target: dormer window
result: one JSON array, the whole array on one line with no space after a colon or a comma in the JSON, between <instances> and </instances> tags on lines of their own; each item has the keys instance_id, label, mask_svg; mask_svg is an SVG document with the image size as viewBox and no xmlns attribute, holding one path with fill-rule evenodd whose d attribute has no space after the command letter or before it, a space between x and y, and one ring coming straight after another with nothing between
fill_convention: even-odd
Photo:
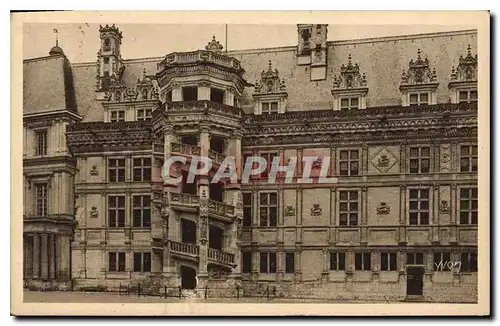
<instances>
[{"instance_id":1,"label":"dormer window","mask_svg":"<svg viewBox=\"0 0 500 326\"><path fill-rule=\"evenodd\" d=\"M262 103L262 114L273 114L278 113L278 102L266 102Z\"/></svg>"},{"instance_id":2,"label":"dormer window","mask_svg":"<svg viewBox=\"0 0 500 326\"><path fill-rule=\"evenodd\" d=\"M269 114L284 113L286 110L287 96L285 81L279 79L279 73L276 68L273 72L271 61L269 62L267 71L263 70L261 74L261 80L255 84L253 97L255 101L255 109L254 114Z\"/></svg>"},{"instance_id":3,"label":"dormer window","mask_svg":"<svg viewBox=\"0 0 500 326\"><path fill-rule=\"evenodd\" d=\"M422 59L421 51L418 49L417 54L417 58L414 62L413 58L409 63L409 67L408 70L403 70L401 78L401 84L400 86L402 106L419 105L432 105L437 104L437 98L436 91L438 87L437 77L435 68L431 70L428 58Z\"/></svg>"},{"instance_id":4,"label":"dormer window","mask_svg":"<svg viewBox=\"0 0 500 326\"><path fill-rule=\"evenodd\" d=\"M114 111L110 111L110 122L116 122L125 121L125 111L123 110L112 110Z\"/></svg>"},{"instance_id":5,"label":"dormer window","mask_svg":"<svg viewBox=\"0 0 500 326\"><path fill-rule=\"evenodd\" d=\"M477 102L478 98L478 94L477 90L469 90L465 91L459 91L459 103L464 103Z\"/></svg>"},{"instance_id":6,"label":"dormer window","mask_svg":"<svg viewBox=\"0 0 500 326\"><path fill-rule=\"evenodd\" d=\"M465 58L461 55L459 58L459 64L456 68L452 66L452 72L448 86L450 90L450 99L451 103L466 103L477 102L478 98L477 87L477 53L474 57L471 52L470 44L467 49L467 54Z\"/></svg>"},{"instance_id":7,"label":"dormer window","mask_svg":"<svg viewBox=\"0 0 500 326\"><path fill-rule=\"evenodd\" d=\"M345 111L359 109L366 109L366 96L368 92L367 83L365 74L361 75L359 66L357 63L353 65L351 56L349 53L348 60L348 64L346 65L342 64L340 68L340 76L334 76L334 80L332 92L333 98L333 109Z\"/></svg>"},{"instance_id":8,"label":"dormer window","mask_svg":"<svg viewBox=\"0 0 500 326\"><path fill-rule=\"evenodd\" d=\"M137 112L137 120L140 121L151 120L152 116L152 109L138 109Z\"/></svg>"}]
</instances>

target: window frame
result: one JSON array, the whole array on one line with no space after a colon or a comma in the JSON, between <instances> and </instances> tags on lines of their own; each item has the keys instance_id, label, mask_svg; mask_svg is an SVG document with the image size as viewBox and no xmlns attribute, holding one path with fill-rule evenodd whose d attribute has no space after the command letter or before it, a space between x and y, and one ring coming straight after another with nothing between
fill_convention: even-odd
<instances>
[{"instance_id":1,"label":"window frame","mask_svg":"<svg viewBox=\"0 0 500 326\"><path fill-rule=\"evenodd\" d=\"M260 261L259 268L260 274L276 274L277 272L277 253L275 252L260 252L259 263ZM263 266L262 261L264 256L266 261L266 267L264 272L263 270ZM271 257L274 257L274 268L271 261Z\"/></svg>"},{"instance_id":2,"label":"window frame","mask_svg":"<svg viewBox=\"0 0 500 326\"><path fill-rule=\"evenodd\" d=\"M136 111L136 120L139 121L148 121L152 119L152 113L153 109L151 108L138 108Z\"/></svg>"},{"instance_id":3,"label":"window frame","mask_svg":"<svg viewBox=\"0 0 500 326\"><path fill-rule=\"evenodd\" d=\"M49 186L47 182L39 182L41 183L36 183L34 184L35 194L35 201L34 199L35 206L35 210L36 216L41 217L45 217L49 215L48 213L49 203ZM37 190L42 189L43 194L40 198ZM41 210L39 210L39 204L41 204Z\"/></svg>"},{"instance_id":4,"label":"window frame","mask_svg":"<svg viewBox=\"0 0 500 326\"><path fill-rule=\"evenodd\" d=\"M34 130L35 134L35 142L36 140L35 149L35 155L38 156L44 156L48 154L48 128L41 128L43 129L38 129ZM42 142L42 146L41 147L40 142Z\"/></svg>"},{"instance_id":5,"label":"window frame","mask_svg":"<svg viewBox=\"0 0 500 326\"><path fill-rule=\"evenodd\" d=\"M109 122L122 122L126 121L126 114L125 109L114 109L109 111ZM113 117L113 114L116 114L116 117ZM120 114L123 114L123 117L120 117Z\"/></svg>"},{"instance_id":6,"label":"window frame","mask_svg":"<svg viewBox=\"0 0 500 326\"><path fill-rule=\"evenodd\" d=\"M340 97L340 102L339 108L340 106L340 111L347 111L356 110L360 109L361 101L361 97L359 96L344 96ZM349 101L347 106L343 106L341 102L345 100ZM357 104L355 105L352 104L353 100L356 100Z\"/></svg>"},{"instance_id":7,"label":"window frame","mask_svg":"<svg viewBox=\"0 0 500 326\"><path fill-rule=\"evenodd\" d=\"M241 273L244 274L250 274L252 271L252 267L253 255L252 251L242 251L241 260ZM249 265L247 267L245 263L246 262L245 257L245 256L247 255Z\"/></svg>"},{"instance_id":8,"label":"window frame","mask_svg":"<svg viewBox=\"0 0 500 326\"><path fill-rule=\"evenodd\" d=\"M477 144L460 144L458 148L459 155L460 159L459 160L459 172L464 173L471 173L478 172L478 148ZM462 162L463 160L467 160L467 170L463 170L462 167ZM467 147L468 148L468 152L467 156L462 154L462 149ZM473 164L475 159L475 165Z\"/></svg>"},{"instance_id":9,"label":"window frame","mask_svg":"<svg viewBox=\"0 0 500 326\"><path fill-rule=\"evenodd\" d=\"M110 272L117 273L121 273L126 272L127 260L126 253L123 251L116 251L112 252L108 252L108 271ZM121 263L121 259L119 259L123 257L123 263ZM110 261L115 261L112 265ZM114 269L111 268L114 264Z\"/></svg>"},{"instance_id":10,"label":"window frame","mask_svg":"<svg viewBox=\"0 0 500 326\"><path fill-rule=\"evenodd\" d=\"M278 114L279 112L280 101L276 100L277 101L265 101L261 102L261 114ZM274 111L273 107L273 105L274 103L276 108ZM265 104L267 108L267 109L264 108Z\"/></svg>"},{"instance_id":11,"label":"window frame","mask_svg":"<svg viewBox=\"0 0 500 326\"><path fill-rule=\"evenodd\" d=\"M132 157L132 170L133 174L132 179L135 182L148 182L152 181L152 161L153 161L151 157L143 156L138 156L136 157ZM140 171L140 178L136 178L136 170ZM144 172L148 170L149 168L149 178L144 176L148 174ZM136 160L140 160L141 165L136 165ZM149 164L144 164L144 160L149 160Z\"/></svg>"},{"instance_id":12,"label":"window frame","mask_svg":"<svg viewBox=\"0 0 500 326\"><path fill-rule=\"evenodd\" d=\"M136 273L150 273L151 271L151 267L152 263L151 258L152 257L151 252L133 252L133 272ZM139 268L135 268L137 267L136 263L136 258L138 258L139 256ZM148 261L145 257L149 256L149 263L145 263Z\"/></svg>"},{"instance_id":13,"label":"window frame","mask_svg":"<svg viewBox=\"0 0 500 326\"><path fill-rule=\"evenodd\" d=\"M425 266L426 264L426 257L424 253L420 251L412 251L406 253L406 265L419 266ZM409 262L410 258L409 260L410 255L412 255L414 259L413 260L411 263ZM420 264L418 261L420 256L422 258L422 262Z\"/></svg>"},{"instance_id":14,"label":"window frame","mask_svg":"<svg viewBox=\"0 0 500 326\"><path fill-rule=\"evenodd\" d=\"M124 228L126 225L126 205L127 197L122 194L107 194L107 228ZM112 223L111 214L112 210L115 212L114 223ZM111 204L111 198L115 198L115 204L113 207ZM120 215L121 211L123 215L123 223L120 223ZM123 198L123 208L120 204L120 199L118 198Z\"/></svg>"},{"instance_id":15,"label":"window frame","mask_svg":"<svg viewBox=\"0 0 500 326\"><path fill-rule=\"evenodd\" d=\"M253 223L253 193L251 192L242 192L242 196L243 216L242 226L245 228L251 227ZM245 198L247 195L249 199L249 203L245 203ZM250 210L249 214L245 214L246 210Z\"/></svg>"},{"instance_id":16,"label":"window frame","mask_svg":"<svg viewBox=\"0 0 500 326\"><path fill-rule=\"evenodd\" d=\"M469 103L478 102L478 90L476 89L461 89L457 90L457 95L458 103ZM467 99L465 100L461 100L460 98L460 94L462 93L466 93L467 97L466 95ZM475 92L476 94L476 95L475 99L471 97L471 93L472 93Z\"/></svg>"},{"instance_id":17,"label":"window frame","mask_svg":"<svg viewBox=\"0 0 500 326\"><path fill-rule=\"evenodd\" d=\"M357 271L371 271L372 269L372 261L371 252L356 252L354 257L355 263L354 270ZM358 265L358 261L357 257L361 257L361 266ZM369 262L368 263L368 264L365 263Z\"/></svg>"},{"instance_id":18,"label":"window frame","mask_svg":"<svg viewBox=\"0 0 500 326\"><path fill-rule=\"evenodd\" d=\"M460 259L461 265L460 272L463 273L476 273L478 272L477 253L476 251L467 251L465 252L461 252L460 255ZM466 255L466 259L464 260L465 255Z\"/></svg>"},{"instance_id":19,"label":"window frame","mask_svg":"<svg viewBox=\"0 0 500 326\"><path fill-rule=\"evenodd\" d=\"M295 273L295 252L289 251L285 251L284 259L285 259L284 263L285 267L285 274L291 274ZM290 262L289 257L291 257L291 265L289 265Z\"/></svg>"},{"instance_id":20,"label":"window frame","mask_svg":"<svg viewBox=\"0 0 500 326\"><path fill-rule=\"evenodd\" d=\"M132 227L137 228L151 228L151 221L152 199L150 194L132 194ZM136 212L140 212L140 221L139 225L136 224ZM136 198L140 198L141 206L136 206ZM149 205L144 205L145 198L149 198ZM145 211L148 211L149 217L145 218ZM145 223L146 220L149 223Z\"/></svg>"},{"instance_id":21,"label":"window frame","mask_svg":"<svg viewBox=\"0 0 500 326\"><path fill-rule=\"evenodd\" d=\"M478 186L460 186L458 189L458 213L459 211L458 220L458 225L478 225ZM467 213L468 223L462 223L462 213ZM462 208L462 202L464 202L467 201L468 208ZM468 197L466 198L462 196L463 191L468 191ZM474 201L475 203L475 209L474 206Z\"/></svg>"},{"instance_id":22,"label":"window frame","mask_svg":"<svg viewBox=\"0 0 500 326\"><path fill-rule=\"evenodd\" d=\"M407 222L409 226L417 226L424 225L426 226L431 225L431 191L430 187L409 187L407 196L408 200L408 218ZM422 213L427 213L427 223L422 223ZM417 218L416 223L412 223L412 213L417 213ZM418 191L417 198L411 198L412 191ZM421 191L427 191L427 199L421 197ZM427 202L427 209L422 209L421 203ZM412 202L416 202L418 209L412 208Z\"/></svg>"},{"instance_id":23,"label":"window frame","mask_svg":"<svg viewBox=\"0 0 500 326\"><path fill-rule=\"evenodd\" d=\"M414 146L409 146L408 151L408 173L413 175L418 174L427 174L431 173L431 167L432 157L431 146L427 145L418 145ZM417 162L417 171L412 171L412 162ZM426 159L428 166L426 171L423 171L423 163ZM417 156L412 156L412 150L416 149L418 152ZM428 149L428 156L422 154L422 153L424 149Z\"/></svg>"},{"instance_id":24,"label":"window frame","mask_svg":"<svg viewBox=\"0 0 500 326\"><path fill-rule=\"evenodd\" d=\"M343 177L348 176L361 176L361 165L360 167L361 159L361 152L359 148L342 148L338 150L338 175ZM352 168L353 163L356 163L357 167L355 175L352 173L353 169ZM352 152L357 152L357 158L351 158ZM347 163L347 170L341 169L343 163ZM342 158L342 153L347 152L347 158ZM346 174L341 171L347 171L347 174Z\"/></svg>"},{"instance_id":25,"label":"window frame","mask_svg":"<svg viewBox=\"0 0 500 326\"><path fill-rule=\"evenodd\" d=\"M450 272L451 270L448 265L447 263L452 261L451 260L451 251L435 251L437 252L433 252L433 271L437 271L441 272L441 271L445 272ZM440 264L441 261L442 263L442 270L438 269ZM447 255L447 260L445 259L445 255ZM440 259L435 259L438 258ZM438 265L435 264L437 263Z\"/></svg>"},{"instance_id":26,"label":"window frame","mask_svg":"<svg viewBox=\"0 0 500 326\"><path fill-rule=\"evenodd\" d=\"M431 95L430 92L419 91L415 91L413 92L409 92L408 96L408 100L409 106L413 106L428 105L430 104L430 99ZM417 95L417 101L412 103L411 99L412 95ZM427 101L425 101L425 102L421 100L421 96L425 94L427 97Z\"/></svg>"},{"instance_id":27,"label":"window frame","mask_svg":"<svg viewBox=\"0 0 500 326\"><path fill-rule=\"evenodd\" d=\"M277 190L266 190L258 192L258 206L259 226L264 227L273 228L277 227L278 223L279 215L279 194ZM262 216L261 214L263 206L268 209L267 210L266 225L263 225L262 221ZM272 208L276 208L275 223L271 223L272 219L270 218L271 214L270 213ZM276 205L271 205L271 194L276 194ZM267 204L265 205L262 204L262 195L267 195Z\"/></svg>"},{"instance_id":28,"label":"window frame","mask_svg":"<svg viewBox=\"0 0 500 326\"><path fill-rule=\"evenodd\" d=\"M346 188L338 189L338 196L337 201L338 205L337 209L338 215L338 226L352 227L356 227L359 225L360 213L360 193L359 189ZM356 214L356 223L354 224L351 223L351 215ZM342 214L347 214L346 224L342 223L343 219L342 218ZM353 204L356 203L356 210L351 210L351 204ZM342 193L347 193L347 199L342 199ZM347 204L347 210L342 210L342 204ZM351 195L356 192L356 199L351 199Z\"/></svg>"},{"instance_id":29,"label":"window frame","mask_svg":"<svg viewBox=\"0 0 500 326\"><path fill-rule=\"evenodd\" d=\"M126 170L127 162L127 158L123 157L108 157L106 161L107 161L107 181L111 183L127 182L125 181L127 180L126 176L127 168ZM120 170L123 170L123 180L120 180ZM111 161L118 161L117 165L113 166L111 165ZM120 160L123 160L123 166L119 166ZM112 181L111 175L112 175L114 174L116 179Z\"/></svg>"},{"instance_id":30,"label":"window frame","mask_svg":"<svg viewBox=\"0 0 500 326\"><path fill-rule=\"evenodd\" d=\"M347 264L346 257L347 256L345 252L341 252L338 251L334 252L330 252L330 256L329 269L331 271L345 271L346 269ZM341 268L342 266L340 257L343 257L343 268ZM333 262L335 262L335 266L333 266ZM335 259L331 258L335 257Z\"/></svg>"},{"instance_id":31,"label":"window frame","mask_svg":"<svg viewBox=\"0 0 500 326\"><path fill-rule=\"evenodd\" d=\"M398 256L397 252L393 252L387 251L385 252L381 252L380 255L380 271L397 271L398 269ZM387 259L385 269L384 266L384 257L388 257L385 259ZM393 262L394 264L394 268L392 268L392 264ZM394 258L394 262L392 260L392 258Z\"/></svg>"}]
</instances>

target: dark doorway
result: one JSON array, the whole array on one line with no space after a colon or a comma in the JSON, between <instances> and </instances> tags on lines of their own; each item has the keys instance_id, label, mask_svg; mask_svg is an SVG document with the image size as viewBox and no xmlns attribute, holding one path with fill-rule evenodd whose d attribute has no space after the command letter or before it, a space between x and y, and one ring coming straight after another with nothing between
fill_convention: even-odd
<instances>
[{"instance_id":1,"label":"dark doorway","mask_svg":"<svg viewBox=\"0 0 500 326\"><path fill-rule=\"evenodd\" d=\"M209 198L215 201L222 202L223 202L223 188L221 184L217 183L210 183L209 190Z\"/></svg>"},{"instance_id":2,"label":"dark doorway","mask_svg":"<svg viewBox=\"0 0 500 326\"><path fill-rule=\"evenodd\" d=\"M223 235L224 231L221 228L211 225L209 231L209 247L214 249L221 250L222 252L223 242Z\"/></svg>"},{"instance_id":3,"label":"dark doorway","mask_svg":"<svg viewBox=\"0 0 500 326\"><path fill-rule=\"evenodd\" d=\"M423 282L424 268L422 267L408 267L407 270L407 295L419 296L423 295Z\"/></svg>"},{"instance_id":4,"label":"dark doorway","mask_svg":"<svg viewBox=\"0 0 500 326\"><path fill-rule=\"evenodd\" d=\"M223 138L216 136L211 136L210 143L210 149L219 153L224 153L224 146L225 148L224 140Z\"/></svg>"},{"instance_id":5,"label":"dark doorway","mask_svg":"<svg viewBox=\"0 0 500 326\"><path fill-rule=\"evenodd\" d=\"M196 282L196 270L190 267L185 266L181 266L180 268L181 278L181 287L184 289L195 289L197 285Z\"/></svg>"},{"instance_id":6,"label":"dark doorway","mask_svg":"<svg viewBox=\"0 0 500 326\"><path fill-rule=\"evenodd\" d=\"M181 219L181 224L182 242L185 243L196 244L196 223L192 221L185 219Z\"/></svg>"}]
</instances>

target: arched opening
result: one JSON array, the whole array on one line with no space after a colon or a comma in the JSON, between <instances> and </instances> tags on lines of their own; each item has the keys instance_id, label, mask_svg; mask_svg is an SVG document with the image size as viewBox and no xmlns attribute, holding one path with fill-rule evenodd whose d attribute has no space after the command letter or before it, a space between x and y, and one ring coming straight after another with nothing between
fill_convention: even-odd
<instances>
[{"instance_id":1,"label":"arched opening","mask_svg":"<svg viewBox=\"0 0 500 326\"><path fill-rule=\"evenodd\" d=\"M184 289L195 289L197 285L196 276L196 270L193 268L186 266L181 266L180 268L181 280L181 287Z\"/></svg>"}]
</instances>

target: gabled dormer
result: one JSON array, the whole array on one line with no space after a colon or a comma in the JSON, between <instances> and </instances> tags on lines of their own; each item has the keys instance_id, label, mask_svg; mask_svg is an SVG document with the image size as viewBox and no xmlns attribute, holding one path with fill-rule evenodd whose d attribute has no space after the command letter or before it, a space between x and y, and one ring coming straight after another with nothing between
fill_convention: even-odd
<instances>
[{"instance_id":1,"label":"gabled dormer","mask_svg":"<svg viewBox=\"0 0 500 326\"><path fill-rule=\"evenodd\" d=\"M478 70L477 65L477 53L474 57L471 52L471 48L469 43L467 50L467 54L465 58L460 54L459 63L456 69L453 66L448 87L450 91L450 99L451 103L475 102L478 100L477 85Z\"/></svg>"},{"instance_id":2,"label":"gabled dormer","mask_svg":"<svg viewBox=\"0 0 500 326\"><path fill-rule=\"evenodd\" d=\"M421 51L418 49L416 60L411 59L409 63L409 67L407 71L403 70L400 87L402 106L425 105L432 105L437 104L437 96L436 91L439 84L437 81L437 77L435 67L431 71L428 58L422 59Z\"/></svg>"},{"instance_id":3,"label":"gabled dormer","mask_svg":"<svg viewBox=\"0 0 500 326\"><path fill-rule=\"evenodd\" d=\"M366 75L360 73L360 68L358 63L353 64L351 54L349 54L347 66L343 64L340 68L340 76L334 76L333 88L331 92L333 96L333 109L337 110L366 109L366 96L368 91Z\"/></svg>"},{"instance_id":4,"label":"gabled dormer","mask_svg":"<svg viewBox=\"0 0 500 326\"><path fill-rule=\"evenodd\" d=\"M286 104L288 95L286 91L286 87L284 79L280 80L278 69L273 70L271 61L269 59L268 69L262 71L260 81L255 83L253 97L255 101L255 107L254 114L258 115L261 114L286 113Z\"/></svg>"}]
</instances>

